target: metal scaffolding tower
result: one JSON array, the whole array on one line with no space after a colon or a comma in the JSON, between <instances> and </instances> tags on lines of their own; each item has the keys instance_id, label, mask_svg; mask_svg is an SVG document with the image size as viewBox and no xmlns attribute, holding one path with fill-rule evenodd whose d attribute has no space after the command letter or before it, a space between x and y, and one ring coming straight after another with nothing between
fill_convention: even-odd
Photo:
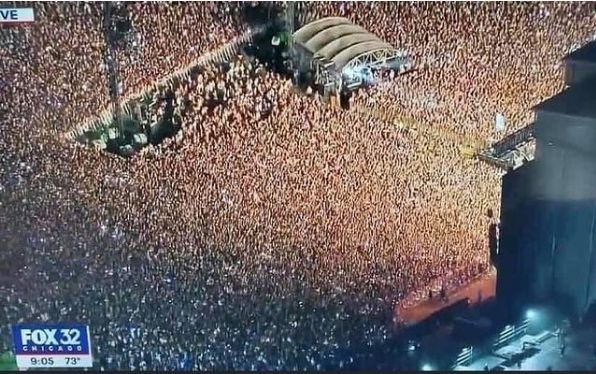
<instances>
[{"instance_id":1,"label":"metal scaffolding tower","mask_svg":"<svg viewBox=\"0 0 596 374\"><path fill-rule=\"evenodd\" d=\"M104 2L104 37L106 45L104 59L108 81L107 80L110 99L113 106L113 114L114 120L117 124L121 135L123 134L121 115L119 86L120 82L119 75L117 50L116 43L118 36L114 19L114 13L115 9L112 2Z\"/></svg>"},{"instance_id":2,"label":"metal scaffolding tower","mask_svg":"<svg viewBox=\"0 0 596 374\"><path fill-rule=\"evenodd\" d=\"M293 40L292 36L295 30L295 8L296 2L292 1L288 1L290 2L286 2L286 11L285 18L287 33L289 34L288 43L288 48L292 48Z\"/></svg>"}]
</instances>

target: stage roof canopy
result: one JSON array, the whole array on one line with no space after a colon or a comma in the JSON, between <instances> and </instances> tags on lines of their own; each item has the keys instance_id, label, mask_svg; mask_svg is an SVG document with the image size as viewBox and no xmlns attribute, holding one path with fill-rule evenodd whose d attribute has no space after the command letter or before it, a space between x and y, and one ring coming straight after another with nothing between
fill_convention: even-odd
<instances>
[{"instance_id":1,"label":"stage roof canopy","mask_svg":"<svg viewBox=\"0 0 596 374\"><path fill-rule=\"evenodd\" d=\"M346 67L360 64L373 65L377 62L383 62L396 57L402 57L402 53L388 43L361 27L342 17L328 17L311 22L295 32L293 36L294 42L298 43L316 58L322 57L333 62L337 71L341 71Z\"/></svg>"}]
</instances>

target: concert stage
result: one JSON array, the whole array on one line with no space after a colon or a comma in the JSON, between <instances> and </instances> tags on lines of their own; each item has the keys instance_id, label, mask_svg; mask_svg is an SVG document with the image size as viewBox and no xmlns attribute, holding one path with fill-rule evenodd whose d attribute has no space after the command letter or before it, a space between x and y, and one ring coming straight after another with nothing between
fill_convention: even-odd
<instances>
[{"instance_id":1,"label":"concert stage","mask_svg":"<svg viewBox=\"0 0 596 374\"><path fill-rule=\"evenodd\" d=\"M471 306L478 303L480 293L483 300L494 297L496 288L496 272L490 272L465 286L447 294L447 301L442 301L437 294L433 300L425 299L418 304L413 306L397 306L395 310L395 316L394 320L400 325L411 326L423 321L440 310L453 305L468 298Z\"/></svg>"}]
</instances>

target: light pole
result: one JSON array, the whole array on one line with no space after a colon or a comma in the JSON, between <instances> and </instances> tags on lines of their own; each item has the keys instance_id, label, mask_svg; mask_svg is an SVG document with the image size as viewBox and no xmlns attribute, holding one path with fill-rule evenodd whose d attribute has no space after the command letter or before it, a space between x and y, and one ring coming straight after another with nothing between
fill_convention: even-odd
<instances>
[{"instance_id":1,"label":"light pole","mask_svg":"<svg viewBox=\"0 0 596 374\"><path fill-rule=\"evenodd\" d=\"M114 8L112 2L106 1L104 4L104 38L106 46L105 53L105 65L107 69L108 87L110 99L113 106L113 116L119 131L119 137L124 135L120 109L120 101L119 82L118 65L117 52L115 44L116 38L116 34L115 25L113 17L113 12Z\"/></svg>"}]
</instances>

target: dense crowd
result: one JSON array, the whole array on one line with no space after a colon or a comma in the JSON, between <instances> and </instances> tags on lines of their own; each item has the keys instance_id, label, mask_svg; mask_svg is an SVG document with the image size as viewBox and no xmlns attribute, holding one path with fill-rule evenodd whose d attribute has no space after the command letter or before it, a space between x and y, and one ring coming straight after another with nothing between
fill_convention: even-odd
<instances>
[{"instance_id":1,"label":"dense crowd","mask_svg":"<svg viewBox=\"0 0 596 374\"><path fill-rule=\"evenodd\" d=\"M335 3L308 4L308 15L315 18L328 14L345 15L424 60L416 74L400 76L356 95L349 111L329 106L317 95L298 93L290 81L244 55L225 65L208 65L171 87L183 126L178 135L128 160L64 140L60 134L108 106L101 5L92 3L36 4L37 23L26 29L1 30L0 70L8 73L0 82L0 125L4 136L0 140L0 301L0 344L8 344L8 324L26 321L78 321L90 324L98 368L171 369L314 369L405 365L389 350L395 306L429 288L464 283L488 270L488 210L499 212L499 172L476 160L461 157L457 143L422 128L415 130L375 116L374 111L390 112L431 126L450 126L459 132L486 136L494 110L502 110L516 127L527 117L528 106L558 88L556 62L571 43L583 42L590 19L586 7L565 5L473 4L452 5ZM134 3L129 6L134 46L119 60L123 94L133 93L245 30L239 3L163 4ZM530 57L538 73L527 76L516 60ZM382 21L399 14L397 29L383 28L396 23ZM542 9L544 21L534 20L535 9ZM364 106L375 109L367 114L356 109ZM435 106L420 104L433 97ZM538 51L528 51L536 41Z\"/></svg>"},{"instance_id":2,"label":"dense crowd","mask_svg":"<svg viewBox=\"0 0 596 374\"><path fill-rule=\"evenodd\" d=\"M125 93L138 93L152 83L152 79L177 70L186 66L207 52L213 50L246 30L248 26L242 20L242 3L229 3L221 4L205 2L191 2L186 5L133 2L126 8L130 16L132 32L131 48L123 48L123 56L119 60L120 65L119 70L122 76Z\"/></svg>"},{"instance_id":3,"label":"dense crowd","mask_svg":"<svg viewBox=\"0 0 596 374\"><path fill-rule=\"evenodd\" d=\"M461 134L476 136L479 140L496 139L506 134L495 131L496 114L504 114L507 134L528 124L532 119L532 106L560 91L564 84L561 58L572 49L595 37L596 12L592 3L520 2L505 5L500 3L456 2L438 6L431 2L302 2L299 11L302 23L328 16L341 16L346 17L397 47L406 50L414 58L417 71L409 75L397 77L391 84L383 85L354 101L361 103L371 102L378 109L431 126L446 127Z\"/></svg>"}]
</instances>

